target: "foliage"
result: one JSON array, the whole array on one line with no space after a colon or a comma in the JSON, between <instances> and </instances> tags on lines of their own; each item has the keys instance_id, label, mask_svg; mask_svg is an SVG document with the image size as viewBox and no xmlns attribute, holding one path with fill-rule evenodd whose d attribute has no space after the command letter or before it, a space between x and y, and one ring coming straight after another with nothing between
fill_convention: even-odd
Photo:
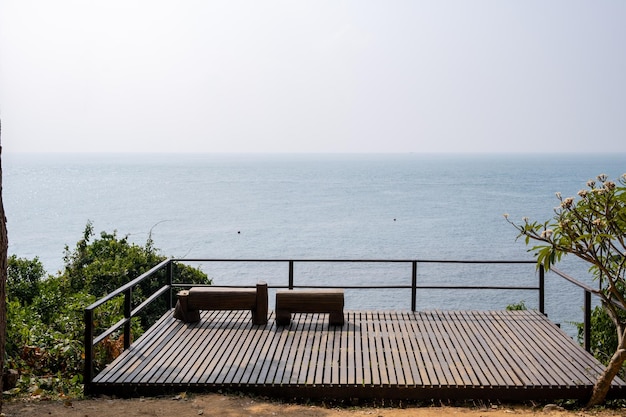
<instances>
[{"instance_id":1,"label":"foliage","mask_svg":"<svg viewBox=\"0 0 626 417\"><path fill-rule=\"evenodd\" d=\"M7 299L12 300L17 299L30 304L35 297L39 294L39 286L40 282L46 275L43 265L37 257L32 260L17 257L15 254L8 258L7 267Z\"/></svg>"},{"instance_id":2,"label":"foliage","mask_svg":"<svg viewBox=\"0 0 626 417\"><path fill-rule=\"evenodd\" d=\"M93 240L93 226L88 223L81 239L72 252L66 247L64 271L56 276L47 276L38 257L31 260L14 257L9 258L8 283L6 366L19 371L21 376L17 387L12 393L26 393L49 396L53 393L76 396L82 392L82 376L84 360L84 309L98 299L142 274L166 259L154 247L151 239L143 246L130 243L127 237L119 238L116 233L101 233L99 238ZM100 334L123 318L124 297L118 296L96 309L94 313L94 334ZM101 369L122 351L124 338L119 331L107 338L95 348L94 369ZM150 323L165 312L165 301L162 297L150 305L144 316L132 319L131 334L132 339L139 337ZM211 283L206 275L199 270L185 265L175 265L174 272L180 282L199 283ZM133 306L137 305L163 285L163 277L159 277L135 288L133 292Z\"/></svg>"},{"instance_id":3,"label":"foliage","mask_svg":"<svg viewBox=\"0 0 626 417\"><path fill-rule=\"evenodd\" d=\"M85 307L97 300L94 296L82 291L73 293L63 286L60 277L51 277L40 283L40 294L29 304L24 300L15 299L9 300L7 308L8 319L6 352L7 356L7 368L19 370L21 377L17 392L30 392L53 389L58 392L75 393L81 390L84 357L83 340L84 329L83 312ZM100 331L110 326L122 318L121 309L121 300L98 311L96 319ZM140 334L141 330L137 325L133 333ZM97 362L109 358L97 357Z\"/></svg>"},{"instance_id":4,"label":"foliage","mask_svg":"<svg viewBox=\"0 0 626 417\"><path fill-rule=\"evenodd\" d=\"M509 311L518 311L527 310L527 306L526 306L524 301L523 300L518 303L514 303L506 306L506 310Z\"/></svg>"},{"instance_id":5,"label":"foliage","mask_svg":"<svg viewBox=\"0 0 626 417\"><path fill-rule=\"evenodd\" d=\"M618 343L617 335L615 325L605 309L600 306L596 306L591 313L591 317L590 352L599 360L604 364L608 364L617 347ZM578 340L582 345L584 336L584 323L576 323Z\"/></svg>"},{"instance_id":6,"label":"foliage","mask_svg":"<svg viewBox=\"0 0 626 417\"><path fill-rule=\"evenodd\" d=\"M608 315L615 325L617 344L606 371L597 381L590 404L603 400L613 378L619 371L626 357L626 317L618 310L626 308L626 173L617 182L609 181L607 176L603 174L587 183L587 188L578 192L578 201L573 197L563 198L560 193L555 194L560 202L552 219L544 222L531 221L525 217L522 224L517 224L505 218L519 230L518 238L524 236L527 246L531 241L540 243L531 248L537 258L537 266L542 265L548 270L565 255L572 254L589 263L591 273L598 286L597 293L601 298Z\"/></svg>"},{"instance_id":7,"label":"foliage","mask_svg":"<svg viewBox=\"0 0 626 417\"><path fill-rule=\"evenodd\" d=\"M94 239L93 227L90 221L85 228L82 239L78 241L73 251L66 246L64 259L65 265L62 277L73 291L85 291L100 298L143 274L167 258L159 254L150 236L144 247L130 242L127 237L119 238L116 232L111 233L101 232L100 237ZM138 305L162 286L164 281L163 270L151 280L143 281L140 285L133 289L133 306ZM210 284L211 282L206 275L198 269L184 265L174 264L174 274L179 281L189 283ZM147 328L157 320L165 310L165 300L161 299L154 302L147 308L141 318L143 327Z\"/></svg>"}]
</instances>

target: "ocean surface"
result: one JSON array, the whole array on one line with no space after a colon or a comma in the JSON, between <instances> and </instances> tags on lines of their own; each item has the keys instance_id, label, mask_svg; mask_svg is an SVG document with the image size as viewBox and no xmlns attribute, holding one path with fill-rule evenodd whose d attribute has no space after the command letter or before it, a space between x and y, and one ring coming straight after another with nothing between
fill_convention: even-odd
<instances>
[{"instance_id":1,"label":"ocean surface","mask_svg":"<svg viewBox=\"0 0 626 417\"><path fill-rule=\"evenodd\" d=\"M525 216L539 220L550 219L558 202L554 192L573 197L590 180L603 172L614 179L626 172L626 154L470 155L436 154L4 154L3 159L3 195L9 235L9 253L28 258L39 257L50 275L62 269L65 245L74 248L89 220L97 233L114 231L141 245L151 236L163 255L179 258L277 259L533 260L522 239L516 242L517 231L503 219L504 212L517 222ZM411 281L411 265L296 263L295 276L296 284L326 285L408 285ZM535 265L497 266L428 263L418 265L419 285L537 285ZM420 290L417 309L492 309L523 301L529 308L538 308L538 295L532 291L488 290ZM262 279L273 285L286 285L288 272L286 263L195 263L219 285L252 285ZM572 335L572 321L582 321L582 292L553 274L547 274L546 313ZM347 291L346 309L410 309L410 294L408 290ZM559 267L583 281L590 282L585 264L567 258Z\"/></svg>"}]
</instances>

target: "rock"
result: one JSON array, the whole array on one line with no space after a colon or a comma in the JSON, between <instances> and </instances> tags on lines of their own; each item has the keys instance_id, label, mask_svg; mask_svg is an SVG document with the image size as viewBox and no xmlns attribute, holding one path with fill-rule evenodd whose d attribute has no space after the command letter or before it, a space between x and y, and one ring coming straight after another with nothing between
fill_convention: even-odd
<instances>
[{"instance_id":1,"label":"rock","mask_svg":"<svg viewBox=\"0 0 626 417\"><path fill-rule=\"evenodd\" d=\"M18 371L13 369L8 369L3 375L3 390L6 391L10 390L16 387L18 379L19 379L19 375Z\"/></svg>"},{"instance_id":2,"label":"rock","mask_svg":"<svg viewBox=\"0 0 626 417\"><path fill-rule=\"evenodd\" d=\"M555 404L547 404L543 409L544 412L559 411L564 411L565 409Z\"/></svg>"}]
</instances>

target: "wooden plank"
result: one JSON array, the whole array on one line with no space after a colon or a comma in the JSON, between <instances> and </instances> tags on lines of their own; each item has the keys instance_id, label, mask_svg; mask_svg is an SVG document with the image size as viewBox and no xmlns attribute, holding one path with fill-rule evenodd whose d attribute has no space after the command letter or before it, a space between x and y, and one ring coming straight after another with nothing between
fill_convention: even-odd
<instances>
[{"instance_id":1,"label":"wooden plank","mask_svg":"<svg viewBox=\"0 0 626 417\"><path fill-rule=\"evenodd\" d=\"M438 311L432 312L432 326L437 338L437 344L444 360L445 366L442 366L445 372L448 385L461 386L465 385L459 370L461 368L460 361L455 348L451 341L450 335L446 329L444 322L447 321L447 316L444 312Z\"/></svg>"},{"instance_id":2,"label":"wooden plank","mask_svg":"<svg viewBox=\"0 0 626 417\"><path fill-rule=\"evenodd\" d=\"M401 319L398 312L387 312L389 319L387 322L387 329L390 335L393 363L399 385L403 386L414 385L412 374L412 369L411 359L408 357L402 332L400 328Z\"/></svg>"},{"instance_id":3,"label":"wooden plank","mask_svg":"<svg viewBox=\"0 0 626 417\"><path fill-rule=\"evenodd\" d=\"M409 313L400 312L396 314L398 318L396 330L399 334L400 340L400 356L404 358L403 365L405 368L405 378L407 386L413 386L422 385L421 369L419 368L424 366L421 361L418 363L417 359L420 355L418 346L413 343L413 337L411 337L406 321L410 320Z\"/></svg>"},{"instance_id":4,"label":"wooden plank","mask_svg":"<svg viewBox=\"0 0 626 417\"><path fill-rule=\"evenodd\" d=\"M383 344L385 351L385 358L390 379L390 384L397 385L406 386L406 381L404 377L404 370L398 352L399 350L396 335L393 324L393 312L389 311L379 313L382 321L383 339Z\"/></svg>"},{"instance_id":5,"label":"wooden plank","mask_svg":"<svg viewBox=\"0 0 626 417\"><path fill-rule=\"evenodd\" d=\"M293 323L298 324L291 328L290 334L292 341L291 355L286 364L286 368L282 379L282 383L301 384L306 384L306 376L308 369L308 363L309 359L304 360L307 349L307 345L310 343L309 338L311 333L312 321L309 315L304 314L294 315Z\"/></svg>"},{"instance_id":6,"label":"wooden plank","mask_svg":"<svg viewBox=\"0 0 626 417\"><path fill-rule=\"evenodd\" d=\"M565 381L560 374L562 373L555 369L555 362L541 354L536 350L540 349L544 342L543 338L534 332L530 333L525 333L520 331L520 325L528 325L528 321L524 320L516 320L514 314L503 312L505 314L500 314L497 312L491 312L492 316L497 326L501 328L503 333L509 337L508 341L514 345L518 353L518 366L522 367L526 367L532 372L538 375L538 379L541 385L547 385L551 383L557 385L561 385Z\"/></svg>"},{"instance_id":7,"label":"wooden plank","mask_svg":"<svg viewBox=\"0 0 626 417\"><path fill-rule=\"evenodd\" d=\"M252 326L252 315L250 311L237 311L233 314L230 314L231 319L225 321L231 329L225 341L219 349L220 355L218 365L212 375L211 383L220 384L232 384L232 380L227 379L227 375L230 373L232 368L235 373L240 364L235 360L237 355L232 352L238 352L242 346L242 339Z\"/></svg>"},{"instance_id":8,"label":"wooden plank","mask_svg":"<svg viewBox=\"0 0 626 417\"><path fill-rule=\"evenodd\" d=\"M289 351L291 347L289 343L288 344L290 334L292 333L289 326L278 326L276 332L279 336L275 342L275 346L272 352L269 362L269 367L265 376L261 376L263 379L265 384L279 384L282 379L282 373L284 373L284 366L280 367L281 363L288 361Z\"/></svg>"},{"instance_id":9,"label":"wooden plank","mask_svg":"<svg viewBox=\"0 0 626 417\"><path fill-rule=\"evenodd\" d=\"M427 345L427 350L432 361L436 374L435 386L449 386L454 385L454 379L440 343L441 342L439 333L436 327L436 319L435 312L425 312L424 329L424 333L426 337Z\"/></svg>"},{"instance_id":10,"label":"wooden plank","mask_svg":"<svg viewBox=\"0 0 626 417\"><path fill-rule=\"evenodd\" d=\"M549 385L545 371L541 370L547 365L543 359L532 354L525 346L532 341L526 340L522 341L519 336L515 328L510 327L506 321L498 320L498 316L491 313L485 313L490 326L497 334L497 342L503 345L505 342L510 352L514 352L516 354L511 356L511 364L519 371L524 373L528 378L526 386L538 386ZM538 367L537 361L542 362Z\"/></svg>"},{"instance_id":11,"label":"wooden plank","mask_svg":"<svg viewBox=\"0 0 626 417\"><path fill-rule=\"evenodd\" d=\"M201 349L203 337L207 337L210 333L210 325L193 332L192 343L181 343L181 340L175 340L176 345L170 345L168 349L164 351L158 361L158 366L154 367L159 370L152 375L148 374L144 375L143 378L157 384L163 384L176 379L177 377L182 376L182 382L189 373L189 372L195 370L196 366L196 362L190 360L191 353L196 349ZM213 318L213 326L223 326L224 317L218 312ZM212 323L208 319L205 324Z\"/></svg>"},{"instance_id":12,"label":"wooden plank","mask_svg":"<svg viewBox=\"0 0 626 417\"><path fill-rule=\"evenodd\" d=\"M178 343L177 341L184 337L188 325L176 320L176 327L172 328L171 332L164 334L153 344L143 351L141 356L137 356L133 365L126 368L126 373L120 382L127 383L139 383L148 379L151 373L158 369L158 366L154 366L161 356L161 351L166 351L174 345Z\"/></svg>"},{"instance_id":13,"label":"wooden plank","mask_svg":"<svg viewBox=\"0 0 626 417\"><path fill-rule=\"evenodd\" d=\"M354 312L355 332L355 373L356 371L355 379L355 383L360 386L364 386L367 382L371 381L371 370L368 366L369 362L366 358L370 355L367 350L367 344L364 326L366 326L363 320L363 312Z\"/></svg>"},{"instance_id":14,"label":"wooden plank","mask_svg":"<svg viewBox=\"0 0 626 417\"><path fill-rule=\"evenodd\" d=\"M348 344L346 348L346 355L345 362L347 370L346 371L346 379L345 384L354 385L358 384L357 375L363 375L363 372L358 368L362 366L362 361L357 361L357 355L361 355L360 350L357 354L357 330L356 332L357 324L357 315L353 312L347 312L346 329L346 336Z\"/></svg>"},{"instance_id":15,"label":"wooden plank","mask_svg":"<svg viewBox=\"0 0 626 417\"><path fill-rule=\"evenodd\" d=\"M378 312L373 312L371 316L371 321L374 337L373 337L375 345L374 349L376 353L376 364L380 373L381 385L389 386L392 382L387 364L386 355L386 350L383 342L384 336L383 323Z\"/></svg>"},{"instance_id":16,"label":"wooden plank","mask_svg":"<svg viewBox=\"0 0 626 417\"><path fill-rule=\"evenodd\" d=\"M555 362L561 364L561 371L568 379L572 385L579 386L586 384L593 384L597 375L601 374L603 367L598 360L591 364L589 362L589 355L585 352L568 336L559 328L548 320L544 315L538 312L529 311L525 311L522 317L524 321L522 329L526 335L530 333L541 337L544 342L540 348L541 352ZM512 312L512 314L523 313L521 312Z\"/></svg>"},{"instance_id":17,"label":"wooden plank","mask_svg":"<svg viewBox=\"0 0 626 417\"><path fill-rule=\"evenodd\" d=\"M405 385L400 362L399 360L397 343L395 340L395 334L391 323L392 321L391 312L385 311L378 313L378 318L380 331L381 331L379 339L383 351L385 362L385 367L388 375L389 385Z\"/></svg>"},{"instance_id":18,"label":"wooden plank","mask_svg":"<svg viewBox=\"0 0 626 417\"><path fill-rule=\"evenodd\" d=\"M497 387L495 386L507 387L523 386L522 381L515 372L512 371L505 359L498 351L494 349L492 344L481 325L482 320L479 314L465 311L457 312L461 320L464 327L471 331L472 339L471 337L472 344L482 360L481 359L483 373L488 380L482 386Z\"/></svg>"},{"instance_id":19,"label":"wooden plank","mask_svg":"<svg viewBox=\"0 0 626 417\"><path fill-rule=\"evenodd\" d=\"M98 374L94 377L93 382L96 383L100 382L115 383L128 372L130 371L139 358L133 353L145 350L154 345L160 340L167 339L169 334L177 328L177 322L170 320L171 312L168 312L159 319L152 328L155 331L147 331L116 359Z\"/></svg>"},{"instance_id":20,"label":"wooden plank","mask_svg":"<svg viewBox=\"0 0 626 417\"><path fill-rule=\"evenodd\" d=\"M307 338L311 322L307 320L300 320L294 331L294 346L295 350L291 349L295 354L294 358L287 363L289 372L285 372L283 379L283 383L289 383L298 385L305 382L307 376L303 375L301 379L301 373L303 369L303 363L307 342Z\"/></svg>"},{"instance_id":21,"label":"wooden plank","mask_svg":"<svg viewBox=\"0 0 626 417\"><path fill-rule=\"evenodd\" d=\"M326 383L326 372L329 368L329 352L328 350L329 328L322 324L318 330L319 334L318 333L319 338L317 344L318 347L317 358L314 358L316 365L313 369L315 370L314 379L314 383L318 385ZM320 319L325 316L320 315Z\"/></svg>"},{"instance_id":22,"label":"wooden plank","mask_svg":"<svg viewBox=\"0 0 626 417\"><path fill-rule=\"evenodd\" d=\"M326 359L327 367L325 371L324 379L323 383L326 385L331 385L340 386L340 375L339 370L341 350L340 346L343 326L330 326L328 330L327 352ZM344 327L345 325L345 317L344 319Z\"/></svg>"},{"instance_id":23,"label":"wooden plank","mask_svg":"<svg viewBox=\"0 0 626 417\"><path fill-rule=\"evenodd\" d=\"M350 366L348 362L348 359L350 355L350 349L354 349L354 324L350 320L350 314L344 313L346 317L343 327L337 326L335 330L339 333L339 356L338 360L339 380L339 385L347 385L350 380ZM352 347L350 347L350 342L352 338ZM354 382L354 377L352 379Z\"/></svg>"},{"instance_id":24,"label":"wooden plank","mask_svg":"<svg viewBox=\"0 0 626 417\"><path fill-rule=\"evenodd\" d=\"M279 385L291 383L294 378L294 373L299 372L295 361L298 354L298 346L303 326L306 322L301 316L299 321L298 319L292 321L290 327L285 336L285 344L280 358L277 364L276 375L274 378L274 383Z\"/></svg>"},{"instance_id":25,"label":"wooden plank","mask_svg":"<svg viewBox=\"0 0 626 417\"><path fill-rule=\"evenodd\" d=\"M447 346L447 351L454 366L454 370L457 377L456 383L460 386L464 386L475 387L480 385L479 379L474 371L466 353L469 349L464 339L461 335L464 332L457 328L455 324L456 318L451 312L439 312L438 317L439 317L440 329L445 336L444 341Z\"/></svg>"},{"instance_id":26,"label":"wooden plank","mask_svg":"<svg viewBox=\"0 0 626 417\"><path fill-rule=\"evenodd\" d=\"M233 365L226 376L224 378L225 381L232 384L239 384L244 373L250 361L254 351L258 347L259 335L265 330L268 325L255 325L251 323L242 329L243 335L239 342L240 347L235 355L232 359ZM252 316L250 313L250 320L252 320Z\"/></svg>"},{"instance_id":27,"label":"wooden plank","mask_svg":"<svg viewBox=\"0 0 626 417\"><path fill-rule=\"evenodd\" d=\"M480 336L481 346L485 351L489 353L490 364L487 365L491 372L499 372L501 376L505 378L506 383L505 387L523 387L529 385L531 382L527 376L516 367L511 356L510 347L502 345L502 338L495 334L489 319L484 316L481 312L464 312L467 318L471 320L472 325L476 328L477 332Z\"/></svg>"},{"instance_id":28,"label":"wooden plank","mask_svg":"<svg viewBox=\"0 0 626 417\"><path fill-rule=\"evenodd\" d=\"M555 363L562 376L567 383L573 386L582 386L595 383L596 377L601 374L603 367L600 362L592 358L593 363L590 363L589 355L585 352L557 326L549 322L546 317L537 312L529 312L523 316L524 322L521 331L527 334L531 332L541 338L543 342L539 349L541 353ZM624 383L620 379L613 382L619 385Z\"/></svg>"},{"instance_id":29,"label":"wooden plank","mask_svg":"<svg viewBox=\"0 0 626 417\"><path fill-rule=\"evenodd\" d=\"M364 322L365 326L363 335L365 339L364 346L367 346L368 355L364 357L364 368L370 370L370 384L377 386L381 385L381 379L380 368L378 365L379 358L376 350L375 329L374 330L375 325L373 321L373 317L371 312L364 312Z\"/></svg>"},{"instance_id":30,"label":"wooden plank","mask_svg":"<svg viewBox=\"0 0 626 417\"><path fill-rule=\"evenodd\" d=\"M204 349L204 360L202 364L195 369L192 377L189 383L197 383L212 384L219 381L219 373L224 365L224 355L227 355L237 328L236 322L236 318L244 313L241 311L221 311L212 328L212 334L209 341L203 341Z\"/></svg>"},{"instance_id":31,"label":"wooden plank","mask_svg":"<svg viewBox=\"0 0 626 417\"><path fill-rule=\"evenodd\" d=\"M254 374L255 378L252 379L252 383L257 384L264 384L268 383L267 377L271 369L278 342L284 331L288 331L292 324L283 327L279 326L276 326L271 334L265 341L262 347L260 356L259 357L260 362L258 368Z\"/></svg>"},{"instance_id":32,"label":"wooden plank","mask_svg":"<svg viewBox=\"0 0 626 417\"><path fill-rule=\"evenodd\" d=\"M219 311L207 312L201 312L201 321L192 325L184 324L186 331L177 342L179 346L188 346L188 351L182 356L176 357L172 357L172 360L180 361L182 369L178 373L171 376L169 381L173 381L177 383L188 382L194 376L194 372L197 370L198 364L203 362L204 350L206 348L207 340L211 340L211 335L215 326L220 326L219 321ZM162 352L161 358L169 357L167 352Z\"/></svg>"},{"instance_id":33,"label":"wooden plank","mask_svg":"<svg viewBox=\"0 0 626 417\"><path fill-rule=\"evenodd\" d=\"M162 350L162 354L155 358L155 363L147 367L146 372L142 374L139 380L144 381L150 381L159 384L165 383L170 374L179 374L183 373L184 364L180 362L180 358L185 358L188 354L190 349L195 347L195 343L179 343L185 339L186 334L182 334L180 338L171 338L172 343L168 344L167 347ZM203 329L197 329L201 332L196 331L192 333L196 336L201 333ZM181 368L177 368L180 364ZM183 363L190 363L186 361Z\"/></svg>"},{"instance_id":34,"label":"wooden plank","mask_svg":"<svg viewBox=\"0 0 626 417\"><path fill-rule=\"evenodd\" d=\"M425 314L419 312L417 313L412 313L407 324L407 329L411 330L414 336L412 339L410 339L415 352L420 354L417 360L420 367L420 376L424 387L431 387L437 385L437 372L435 369L434 362L430 355L431 348L429 345L429 341L424 324Z\"/></svg>"},{"instance_id":35,"label":"wooden plank","mask_svg":"<svg viewBox=\"0 0 626 417\"><path fill-rule=\"evenodd\" d=\"M302 361L298 375L299 383L305 385L312 385L313 381L313 373L311 369L313 358L316 352L314 346L316 331L318 324L316 315L312 314L309 317L309 325L307 328L305 337L301 341L303 347L302 356ZM298 317L304 318L304 316L299 315Z\"/></svg>"},{"instance_id":36,"label":"wooden plank","mask_svg":"<svg viewBox=\"0 0 626 417\"><path fill-rule=\"evenodd\" d=\"M450 314L455 318L450 323L452 327L451 332L457 333L457 338L463 341L464 350L470 367L474 374L476 379L473 383L475 387L484 386L505 385L504 381L498 372L492 372L488 365L490 361L484 350L480 348L480 344L476 338L476 334L459 312L454 311Z\"/></svg>"},{"instance_id":37,"label":"wooden plank","mask_svg":"<svg viewBox=\"0 0 626 417\"><path fill-rule=\"evenodd\" d=\"M272 312L269 316L268 324L252 339L252 344L246 365L239 371L235 380L240 384L253 385L258 382L258 376L262 367L263 355L267 353L271 339L277 330Z\"/></svg>"}]
</instances>

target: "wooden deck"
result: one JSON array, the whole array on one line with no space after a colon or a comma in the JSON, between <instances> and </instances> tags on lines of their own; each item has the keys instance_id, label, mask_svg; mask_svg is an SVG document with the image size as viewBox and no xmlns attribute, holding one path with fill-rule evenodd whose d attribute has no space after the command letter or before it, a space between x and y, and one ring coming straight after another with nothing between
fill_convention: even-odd
<instances>
[{"instance_id":1,"label":"wooden deck","mask_svg":"<svg viewBox=\"0 0 626 417\"><path fill-rule=\"evenodd\" d=\"M295 314L289 327L276 327L272 312L267 326L254 326L248 311L203 311L200 323L188 324L175 320L169 312L110 365L96 376L90 388L91 392L128 395L182 391L206 391L226 389L284 397L300 398L479 399L520 400L528 399L588 398L595 379L603 367L542 314L534 311L473 311L375 312L353 311L345 313L346 321L344 327L329 327L327 315ZM626 383L616 379L610 393L612 397L626 397Z\"/></svg>"}]
</instances>

